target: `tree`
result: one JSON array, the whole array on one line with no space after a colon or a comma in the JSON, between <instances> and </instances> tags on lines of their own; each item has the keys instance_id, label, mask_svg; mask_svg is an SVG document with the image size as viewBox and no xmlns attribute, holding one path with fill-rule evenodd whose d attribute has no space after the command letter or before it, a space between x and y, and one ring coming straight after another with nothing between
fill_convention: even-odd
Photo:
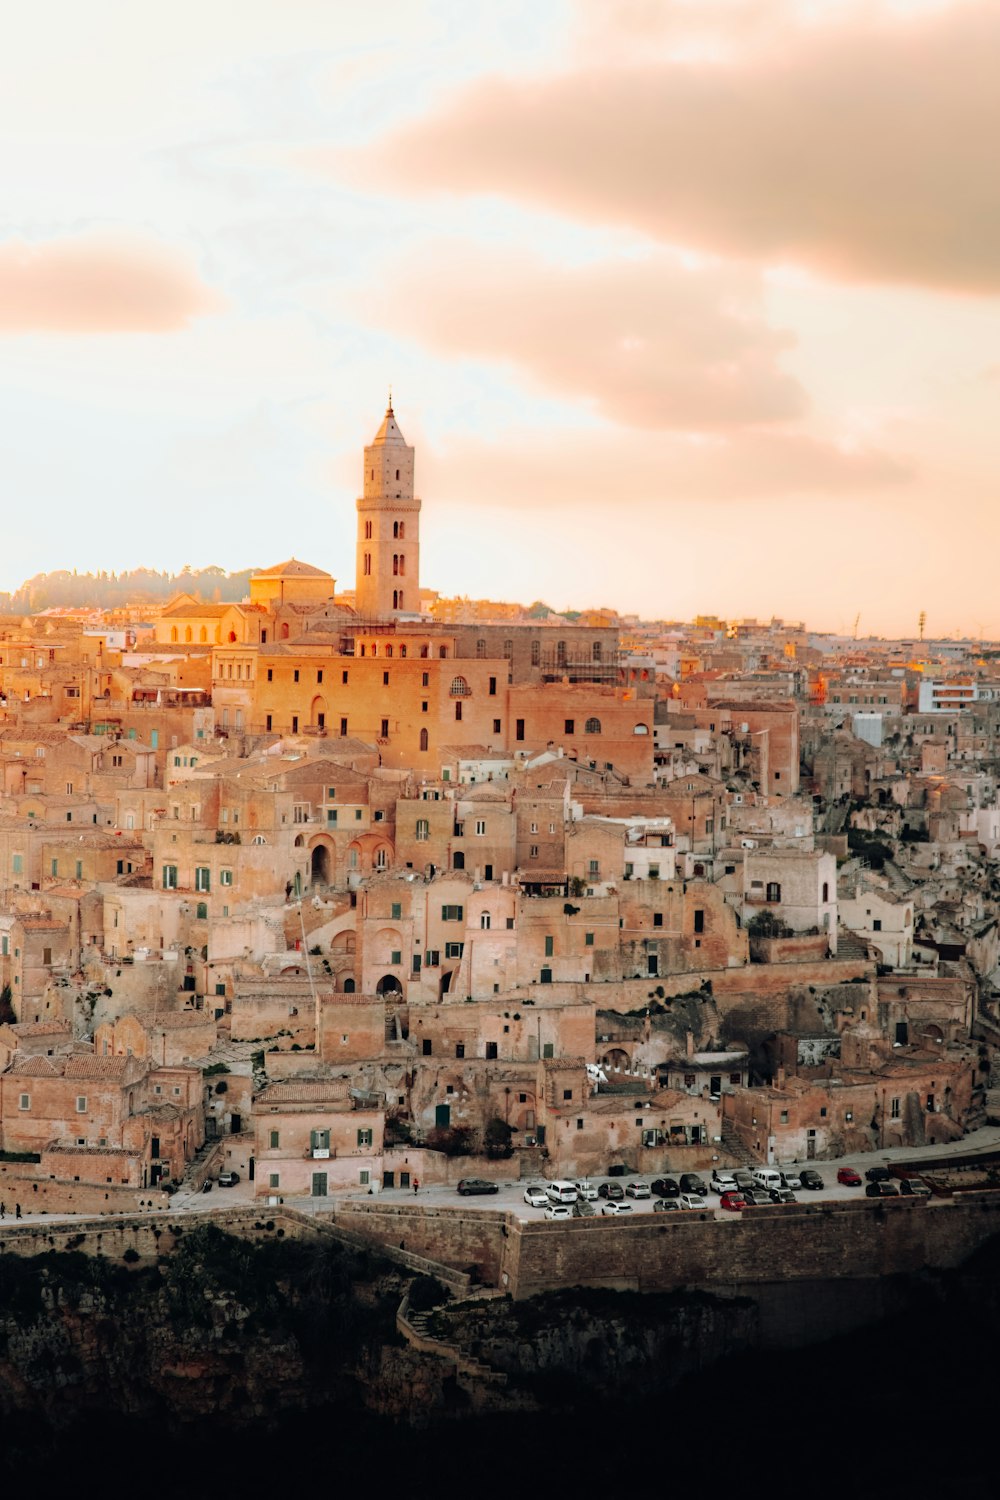
<instances>
[{"instance_id":1,"label":"tree","mask_svg":"<svg viewBox=\"0 0 1000 1500\"><path fill-rule=\"evenodd\" d=\"M494 1159L509 1158L513 1153L512 1139L513 1129L497 1116L493 1116L486 1124L483 1134L483 1140L484 1152L487 1157Z\"/></svg>"}]
</instances>

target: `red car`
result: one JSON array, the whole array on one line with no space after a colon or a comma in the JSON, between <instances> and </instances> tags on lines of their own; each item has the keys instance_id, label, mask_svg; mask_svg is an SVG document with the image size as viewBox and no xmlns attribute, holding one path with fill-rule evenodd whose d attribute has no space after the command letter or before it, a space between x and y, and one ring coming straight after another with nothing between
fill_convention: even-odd
<instances>
[{"instance_id":1,"label":"red car","mask_svg":"<svg viewBox=\"0 0 1000 1500\"><path fill-rule=\"evenodd\" d=\"M735 1191L729 1191L723 1193L720 1198L719 1207L723 1209L738 1212L746 1207L746 1201L741 1192Z\"/></svg>"},{"instance_id":2,"label":"red car","mask_svg":"<svg viewBox=\"0 0 1000 1500\"><path fill-rule=\"evenodd\" d=\"M862 1179L856 1170L850 1167L841 1167L837 1172L837 1181L839 1184L853 1187L858 1187L862 1185Z\"/></svg>"}]
</instances>

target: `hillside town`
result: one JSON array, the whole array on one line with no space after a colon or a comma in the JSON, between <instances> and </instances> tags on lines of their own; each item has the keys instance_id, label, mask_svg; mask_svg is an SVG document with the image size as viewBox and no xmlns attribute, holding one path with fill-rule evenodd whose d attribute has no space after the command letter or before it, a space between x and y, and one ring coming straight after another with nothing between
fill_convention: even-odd
<instances>
[{"instance_id":1,"label":"hillside town","mask_svg":"<svg viewBox=\"0 0 1000 1500\"><path fill-rule=\"evenodd\" d=\"M985 1122L999 1017L1000 649L967 640L865 638L816 634L804 623L704 618L680 623L444 596L422 586L414 458L390 406L365 455L352 588L318 564L292 559L254 571L242 602L209 602L189 594L104 611L68 607L0 621L0 1189L31 1211L116 1212L238 1177L265 1203L453 1183L462 1178L588 1177L617 1166L644 1173L811 1161L956 1140Z\"/></svg>"}]
</instances>

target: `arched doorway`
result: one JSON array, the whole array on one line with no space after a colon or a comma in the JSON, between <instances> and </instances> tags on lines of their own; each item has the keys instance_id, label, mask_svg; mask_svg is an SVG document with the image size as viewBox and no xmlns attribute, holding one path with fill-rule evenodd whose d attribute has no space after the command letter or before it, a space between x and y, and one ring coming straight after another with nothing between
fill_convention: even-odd
<instances>
[{"instance_id":1,"label":"arched doorway","mask_svg":"<svg viewBox=\"0 0 1000 1500\"><path fill-rule=\"evenodd\" d=\"M331 878L331 867L330 852L326 844L320 843L313 848L311 856L311 879L313 885L329 885Z\"/></svg>"},{"instance_id":2,"label":"arched doorway","mask_svg":"<svg viewBox=\"0 0 1000 1500\"><path fill-rule=\"evenodd\" d=\"M325 699L321 696L317 695L312 701L311 708L311 724L317 728L321 729L325 728L326 710L326 706Z\"/></svg>"},{"instance_id":3,"label":"arched doorway","mask_svg":"<svg viewBox=\"0 0 1000 1500\"><path fill-rule=\"evenodd\" d=\"M402 994L402 986L399 979L395 975L387 974L382 977L378 982L376 986L376 994L380 995L395 994Z\"/></svg>"}]
</instances>

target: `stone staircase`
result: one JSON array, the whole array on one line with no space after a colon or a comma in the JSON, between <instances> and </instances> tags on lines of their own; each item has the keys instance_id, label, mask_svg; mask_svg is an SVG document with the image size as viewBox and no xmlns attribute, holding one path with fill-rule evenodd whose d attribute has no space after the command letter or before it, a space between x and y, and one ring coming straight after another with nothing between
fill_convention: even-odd
<instances>
[{"instance_id":1,"label":"stone staircase","mask_svg":"<svg viewBox=\"0 0 1000 1500\"><path fill-rule=\"evenodd\" d=\"M722 1129L722 1137L723 1145L727 1154L735 1158L739 1165L752 1169L760 1164L760 1159L755 1157L729 1122L723 1120Z\"/></svg>"},{"instance_id":2,"label":"stone staircase","mask_svg":"<svg viewBox=\"0 0 1000 1500\"><path fill-rule=\"evenodd\" d=\"M985 1092L985 1119L988 1124L1000 1124L1000 1086L991 1086Z\"/></svg>"},{"instance_id":3,"label":"stone staircase","mask_svg":"<svg viewBox=\"0 0 1000 1500\"><path fill-rule=\"evenodd\" d=\"M507 1383L507 1375L469 1354L452 1342L440 1339L429 1330L433 1311L410 1311L408 1293L397 1310L397 1329L413 1347L446 1360L454 1366L456 1379L459 1386L467 1390L475 1386L505 1387ZM500 1295L490 1288L486 1295L491 1296ZM484 1300L477 1292L475 1300Z\"/></svg>"}]
</instances>

